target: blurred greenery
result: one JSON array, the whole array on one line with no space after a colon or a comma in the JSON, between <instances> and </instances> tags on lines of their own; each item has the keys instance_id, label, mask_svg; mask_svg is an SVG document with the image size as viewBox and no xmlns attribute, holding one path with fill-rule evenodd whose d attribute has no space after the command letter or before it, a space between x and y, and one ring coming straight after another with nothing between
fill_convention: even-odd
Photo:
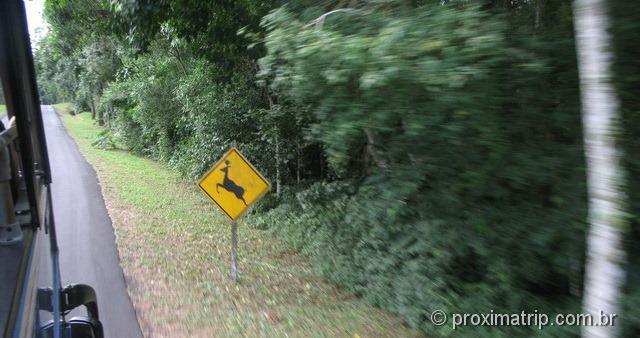
<instances>
[{"instance_id":1,"label":"blurred greenery","mask_svg":"<svg viewBox=\"0 0 640 338\"><path fill-rule=\"evenodd\" d=\"M399 314L407 324L433 336L452 336L452 327L431 325L427 314L436 309L457 313L516 312L580 312L587 223L587 199L578 81L571 2L558 0L398 1L239 1L235 2L118 0L87 3L77 0L48 0L45 13L52 29L36 50L36 63L43 102L73 101L77 111L91 110L96 120L110 129L95 143L101 146L124 145L128 150L165 162L190 180L197 177L231 146L238 146L273 183L275 191L256 207L248 220L256 226L269 229L312 258L325 277L376 305ZM610 0L615 52L615 82L622 101L623 129L618 140L625 151L630 214L634 216L628 238L629 272L623 317L624 336L640 335L638 280L640 193L640 102L638 98L640 44L635 37L640 25L640 8L625 0ZM578 336L579 327L555 327L540 330L523 327L474 327L455 331L463 337Z\"/></svg>"},{"instance_id":2,"label":"blurred greenery","mask_svg":"<svg viewBox=\"0 0 640 338\"><path fill-rule=\"evenodd\" d=\"M611 31L614 42L614 73L617 92L621 101L620 111L622 128L619 137L619 142L625 155L623 158L626 171L626 191L628 198L631 227L626 242L628 260L626 294L624 302L624 318L630 322L624 326L624 335L629 337L640 336L640 293L640 246L638 242L640 238L640 155L640 100L637 94L640 84L640 65L637 61L640 56L640 41L633 37L640 29L640 8L627 1L616 0L610 2L610 12L614 22Z\"/></svg>"}]
</instances>

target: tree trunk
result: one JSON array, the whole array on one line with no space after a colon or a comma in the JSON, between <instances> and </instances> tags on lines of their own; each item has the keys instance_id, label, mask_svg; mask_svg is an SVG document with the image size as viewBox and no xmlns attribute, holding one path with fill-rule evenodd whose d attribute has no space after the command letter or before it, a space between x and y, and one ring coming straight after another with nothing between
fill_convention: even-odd
<instances>
[{"instance_id":1,"label":"tree trunk","mask_svg":"<svg viewBox=\"0 0 640 338\"><path fill-rule=\"evenodd\" d=\"M99 126L103 126L104 124L104 116L102 109L98 110L99 109L93 108L96 109L97 119L98 124Z\"/></svg>"},{"instance_id":2,"label":"tree trunk","mask_svg":"<svg viewBox=\"0 0 640 338\"><path fill-rule=\"evenodd\" d=\"M280 146L278 122L276 120L274 123L274 130L273 128L274 134L275 149L276 183L276 196L279 200L281 193L281 183L282 185L281 178L281 153ZM268 88L265 88L265 95L268 100L269 109L272 110L274 107L274 103L269 93Z\"/></svg>"},{"instance_id":3,"label":"tree trunk","mask_svg":"<svg viewBox=\"0 0 640 338\"><path fill-rule=\"evenodd\" d=\"M279 142L279 137L277 128L275 128L275 150L276 172L276 196L279 200L281 193L281 169L280 171L281 163L281 158Z\"/></svg>"},{"instance_id":4,"label":"tree trunk","mask_svg":"<svg viewBox=\"0 0 640 338\"><path fill-rule=\"evenodd\" d=\"M319 150L318 155L319 153L320 172L320 178L323 179L325 178L325 171L324 152L324 148L321 146L319 146Z\"/></svg>"},{"instance_id":5,"label":"tree trunk","mask_svg":"<svg viewBox=\"0 0 640 338\"><path fill-rule=\"evenodd\" d=\"M379 168L387 170L389 167L387 163L384 159L377 147L377 145L373 131L368 128L364 128L364 132L367 138L366 152L370 155L371 158L374 162Z\"/></svg>"},{"instance_id":6,"label":"tree trunk","mask_svg":"<svg viewBox=\"0 0 640 338\"><path fill-rule=\"evenodd\" d=\"M94 103L93 97L90 97L89 102L91 112L91 116L93 120L96 120L96 111Z\"/></svg>"},{"instance_id":7,"label":"tree trunk","mask_svg":"<svg viewBox=\"0 0 640 338\"><path fill-rule=\"evenodd\" d=\"M297 183L299 186L301 179L301 149L300 140L298 137L296 145L296 155L297 159L296 170L296 175Z\"/></svg>"},{"instance_id":8,"label":"tree trunk","mask_svg":"<svg viewBox=\"0 0 640 338\"><path fill-rule=\"evenodd\" d=\"M544 9L544 5L546 1L547 0L536 0L534 7L535 16L534 20L533 25L536 30L541 27L542 27L542 13Z\"/></svg>"},{"instance_id":9,"label":"tree trunk","mask_svg":"<svg viewBox=\"0 0 640 338\"><path fill-rule=\"evenodd\" d=\"M104 126L104 113L102 109L98 109L98 107L95 107L97 115L98 121L98 125L100 126ZM104 92L102 83L99 83L98 86L98 92L97 94L93 96L96 97L98 101L103 92Z\"/></svg>"},{"instance_id":10,"label":"tree trunk","mask_svg":"<svg viewBox=\"0 0 640 338\"><path fill-rule=\"evenodd\" d=\"M540 28L542 17L542 11L544 4L544 0L537 0L535 3L535 11L534 28L536 29Z\"/></svg>"},{"instance_id":11,"label":"tree trunk","mask_svg":"<svg viewBox=\"0 0 640 338\"><path fill-rule=\"evenodd\" d=\"M625 218L623 211L625 197L622 188L624 184L620 150L616 148L615 139L619 106L612 80L612 51L611 40L608 34L609 20L605 5L605 0L575 0L574 5L574 20L580 79L585 151L587 163L587 178L589 201L589 216L590 228L587 239L587 256L585 274L583 305L583 312L591 314L597 324L601 318L601 313L610 315L619 314L620 308L621 289L625 279L624 263L625 253L622 244ZM583 337L615 337L619 332L620 322L613 322L616 325L584 326L582 332Z\"/></svg>"},{"instance_id":12,"label":"tree trunk","mask_svg":"<svg viewBox=\"0 0 640 338\"><path fill-rule=\"evenodd\" d=\"M176 47L170 49L173 51L181 70L182 70L183 74L183 75L187 76L187 73L186 68L183 62L179 49Z\"/></svg>"}]
</instances>

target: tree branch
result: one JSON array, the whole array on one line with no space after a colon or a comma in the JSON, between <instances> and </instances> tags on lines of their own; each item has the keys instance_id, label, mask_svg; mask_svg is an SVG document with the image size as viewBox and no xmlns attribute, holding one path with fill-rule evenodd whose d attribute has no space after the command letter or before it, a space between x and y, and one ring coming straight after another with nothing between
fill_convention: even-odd
<instances>
[{"instance_id":1,"label":"tree branch","mask_svg":"<svg viewBox=\"0 0 640 338\"><path fill-rule=\"evenodd\" d=\"M315 24L316 28L316 29L320 29L323 27L326 17L332 14L343 12L341 13L353 13L360 12L362 11L352 8L343 8L339 9L333 10L324 14L312 21L304 27L307 27Z\"/></svg>"}]
</instances>

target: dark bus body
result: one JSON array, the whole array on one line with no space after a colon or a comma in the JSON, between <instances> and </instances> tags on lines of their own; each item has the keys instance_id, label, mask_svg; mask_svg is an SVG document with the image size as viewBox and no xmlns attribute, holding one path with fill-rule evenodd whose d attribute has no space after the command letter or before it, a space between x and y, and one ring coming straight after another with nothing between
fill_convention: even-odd
<instances>
[{"instance_id":1,"label":"dark bus body","mask_svg":"<svg viewBox=\"0 0 640 338\"><path fill-rule=\"evenodd\" d=\"M90 286L80 284L61 286L55 225L51 204L51 176L32 56L24 6L23 2L18 0L0 0L0 75L7 112L0 127L0 332L4 338L33 337L103 337L102 328L99 318L95 292ZM86 316L67 319L65 315L78 306L84 306L87 310ZM15 117L15 124L11 127L8 121Z\"/></svg>"}]
</instances>

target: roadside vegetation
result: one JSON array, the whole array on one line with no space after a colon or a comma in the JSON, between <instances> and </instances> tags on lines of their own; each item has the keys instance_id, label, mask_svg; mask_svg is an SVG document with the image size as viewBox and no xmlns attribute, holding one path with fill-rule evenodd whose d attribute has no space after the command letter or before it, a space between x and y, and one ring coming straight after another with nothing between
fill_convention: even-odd
<instances>
[{"instance_id":1,"label":"roadside vegetation","mask_svg":"<svg viewBox=\"0 0 640 338\"><path fill-rule=\"evenodd\" d=\"M117 237L117 243L129 289L145 335L149 337L238 337L242 336L297 337L420 337L420 333L405 329L400 319L379 310L354 296L324 282L321 275L309 265L306 259L292 251L290 246L269 233L242 222L239 231L239 253L240 283L235 287L229 280L230 231L228 222L191 182L185 181L175 172L154 161L117 149L103 149L95 144L105 129L96 125L88 112L70 116L68 104L54 106L61 115L65 126L97 173Z\"/></svg>"},{"instance_id":2,"label":"roadside vegetation","mask_svg":"<svg viewBox=\"0 0 640 338\"><path fill-rule=\"evenodd\" d=\"M6 116L6 107L4 95L4 93L1 83L0 86L0 117L3 117L5 114Z\"/></svg>"},{"instance_id":3,"label":"roadside vegetation","mask_svg":"<svg viewBox=\"0 0 640 338\"><path fill-rule=\"evenodd\" d=\"M70 102L72 111L90 111L65 121L105 182L105 193L117 211L112 217L121 225L118 241L133 277L132 287L151 292L134 300L166 302L157 291L171 286L162 280L164 273L190 281L183 304L188 310L204 292L221 293L199 276L224 278L226 251L218 252L224 232L220 218L212 218L204 197L195 197L193 182L231 146L237 147L272 181L273 191L245 218L243 251L267 232L309 258L314 268L289 263L295 256L279 245L245 253L247 283L258 280L256 269L294 269L267 283L305 285L298 277L318 270L325 280L361 298L353 303L365 302L397 314L407 325L429 336L495 337L562 336L579 334L579 327L466 327L453 332L451 326L434 326L428 316L435 309L449 313L526 312L575 313L581 312L588 219L587 179L572 2L563 0L403 1L160 1L115 0L111 1L47 0L44 11L51 30L38 46L35 57L42 99L47 103ZM621 93L619 145L626 155L622 162L629 210L620 217L630 271L640 271L640 102L639 95L640 9L628 0L611 0L615 87ZM630 337L640 336L640 274L624 275L622 334ZM336 307L339 318L360 318L363 309ZM192 244L215 251L220 262L186 249ZM192 334L198 319L177 316L170 322L178 328L184 322ZM170 257L179 257L185 271L160 270ZM228 330L265 323L258 314ZM229 318L226 312L205 315L210 320ZM143 315L150 329L161 322ZM302 310L292 304L291 321ZM339 332L356 333L337 323ZM339 292L324 285L321 292ZM312 297L295 299L315 304ZM305 314L323 317L320 310ZM301 298L304 288L292 292Z\"/></svg>"}]
</instances>

